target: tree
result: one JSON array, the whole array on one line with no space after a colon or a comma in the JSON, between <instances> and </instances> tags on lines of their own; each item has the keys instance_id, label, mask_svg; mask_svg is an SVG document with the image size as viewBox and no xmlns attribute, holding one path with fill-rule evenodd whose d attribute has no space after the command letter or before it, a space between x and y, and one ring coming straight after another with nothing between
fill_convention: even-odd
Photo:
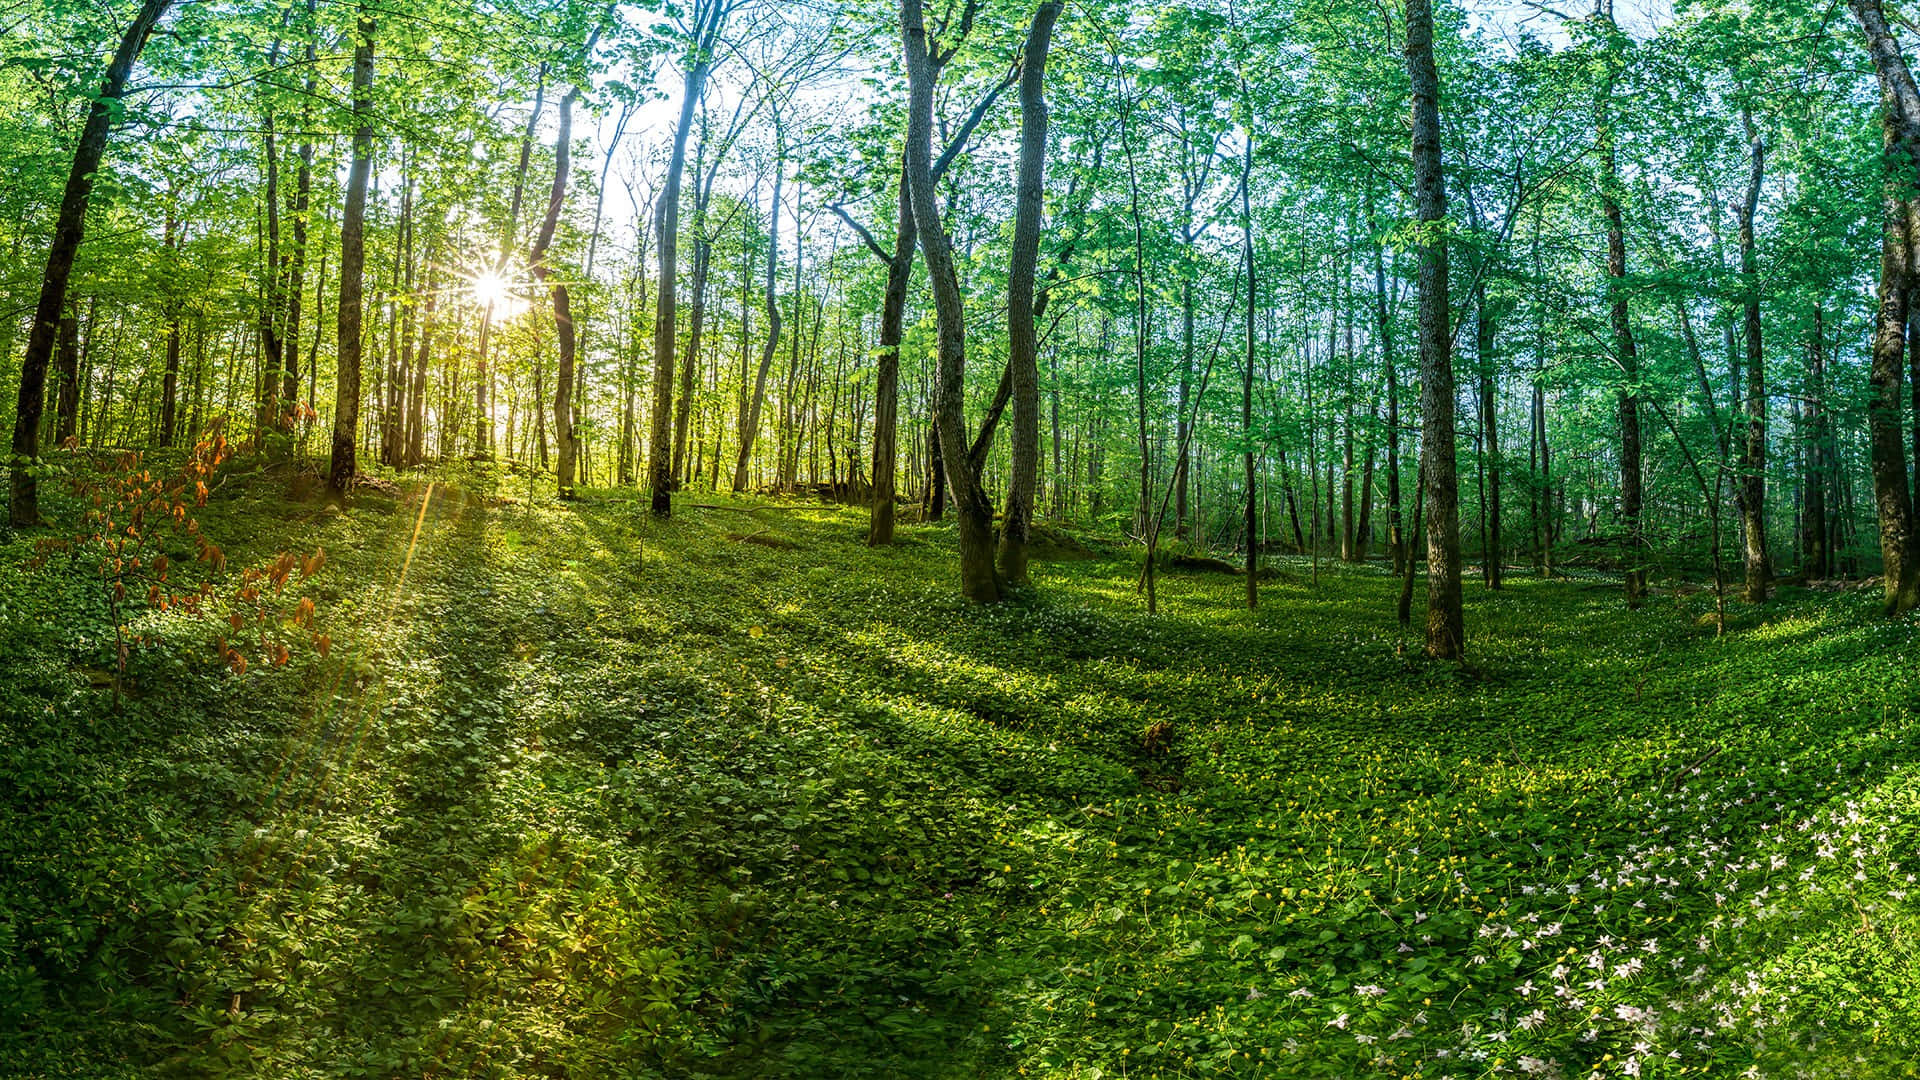
<instances>
[{"instance_id":1,"label":"tree","mask_svg":"<svg viewBox=\"0 0 1920 1080\"><path fill-rule=\"evenodd\" d=\"M655 308L653 402L650 426L648 474L652 514L661 517L670 516L673 481L671 423L676 337L676 288L679 212L687 142L696 107L713 66L721 33L738 0L695 0L684 28L688 50L684 58L684 78L680 111L673 133L672 146L663 184L658 220L658 279Z\"/></svg>"},{"instance_id":2,"label":"tree","mask_svg":"<svg viewBox=\"0 0 1920 1080\"><path fill-rule=\"evenodd\" d=\"M1428 610L1426 622L1426 652L1435 659L1464 659L1465 644L1455 458L1454 379L1452 367L1446 223L1446 189L1441 156L1438 73L1434 57L1432 8L1429 0L1408 0L1405 53L1412 90L1412 152L1420 253L1418 286L1422 427L1421 467L1424 481L1428 539Z\"/></svg>"},{"instance_id":3,"label":"tree","mask_svg":"<svg viewBox=\"0 0 1920 1080\"><path fill-rule=\"evenodd\" d=\"M1744 599L1751 604L1766 601L1773 577L1765 527L1766 395L1760 279L1755 248L1755 220L1764 172L1766 145L1748 110L1744 115L1751 169L1745 196L1739 206L1738 223L1743 300L1743 329L1747 375L1745 405L1747 428L1742 464L1741 510L1746 553L1744 563Z\"/></svg>"},{"instance_id":4,"label":"tree","mask_svg":"<svg viewBox=\"0 0 1920 1080\"><path fill-rule=\"evenodd\" d=\"M1895 616L1920 605L1920 537L1916 533L1901 427L1901 387L1907 323L1912 302L1916 187L1920 185L1920 90L1888 24L1880 0L1849 0L1849 5L1866 34L1868 50L1880 85L1886 177L1883 199L1884 220L1876 318L1872 349L1869 410L1870 454L1884 578L1884 609Z\"/></svg>"},{"instance_id":5,"label":"tree","mask_svg":"<svg viewBox=\"0 0 1920 1080\"><path fill-rule=\"evenodd\" d=\"M361 378L363 285L367 191L372 164L372 99L375 21L370 10L363 5L358 8L352 82L352 112L356 122L341 233L341 276L336 321L338 358L335 411L327 487L337 496L344 496L357 472L356 455Z\"/></svg>"},{"instance_id":6,"label":"tree","mask_svg":"<svg viewBox=\"0 0 1920 1080\"><path fill-rule=\"evenodd\" d=\"M119 118L132 69L154 28L170 6L172 0L146 0L128 26L107 66L100 93L94 100L77 144L54 230L21 372L12 440L10 522L17 527L39 523L37 475L39 428L46 395L46 372L55 347L74 260L83 239L88 206L113 123Z\"/></svg>"},{"instance_id":7,"label":"tree","mask_svg":"<svg viewBox=\"0 0 1920 1080\"><path fill-rule=\"evenodd\" d=\"M962 595L975 602L990 603L1000 599L1000 584L995 571L991 505L981 483L980 468L968 450L964 395L965 349L964 303L935 185L932 154L933 94L940 72L953 57L960 40L944 46L927 32L922 0L901 0L901 29L909 89L904 169L910 190L914 221L933 292L937 321L937 372L935 382L935 422L947 479L958 519ZM978 0L967 0L956 26L947 29L963 41L978 11Z\"/></svg>"},{"instance_id":8,"label":"tree","mask_svg":"<svg viewBox=\"0 0 1920 1080\"><path fill-rule=\"evenodd\" d=\"M1041 230L1043 180L1049 113L1044 94L1045 67L1054 26L1062 8L1062 0L1045 0L1037 7L1022 54L1019 94L1022 115L1012 247L1009 264L1007 321L1009 365L1013 411L1012 438L1012 472L1003 519L999 571L1006 582L1018 584L1027 581L1028 543L1039 464L1038 348L1034 314L1034 285Z\"/></svg>"}]
</instances>

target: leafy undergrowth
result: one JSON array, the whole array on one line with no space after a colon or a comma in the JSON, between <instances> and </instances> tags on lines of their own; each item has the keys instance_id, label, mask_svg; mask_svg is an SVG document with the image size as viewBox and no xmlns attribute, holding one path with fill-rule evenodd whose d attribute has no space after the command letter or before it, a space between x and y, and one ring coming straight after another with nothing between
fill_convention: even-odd
<instances>
[{"instance_id":1,"label":"leafy undergrowth","mask_svg":"<svg viewBox=\"0 0 1920 1080\"><path fill-rule=\"evenodd\" d=\"M220 663L211 628L178 616L147 617L119 713L98 672L111 665L112 626L84 579L23 570L28 537L0 549L0 1072L50 1076L1683 1076L1910 1075L1920 1043L1916 624L1879 620L1868 597L1789 592L1715 641L1699 594L1625 612L1613 588L1516 578L1501 595L1469 588L1472 668L1426 663L1390 619L1394 585L1375 568L1284 569L1249 614L1237 578L1173 572L1162 577L1162 615L1146 617L1124 560L1036 565L1037 589L990 610L957 601L949 531L906 525L897 548L868 550L857 510L687 497L664 524L626 493L594 492L573 503L510 498L472 477L335 507L289 502L264 481L220 494L202 517L237 561L324 544L328 568L294 587L313 599L334 648L237 675Z\"/></svg>"}]
</instances>

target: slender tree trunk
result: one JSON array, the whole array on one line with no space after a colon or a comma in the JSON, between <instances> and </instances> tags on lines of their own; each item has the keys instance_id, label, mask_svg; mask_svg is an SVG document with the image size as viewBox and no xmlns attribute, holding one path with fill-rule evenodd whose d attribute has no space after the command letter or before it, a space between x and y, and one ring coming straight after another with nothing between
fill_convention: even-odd
<instances>
[{"instance_id":1,"label":"slender tree trunk","mask_svg":"<svg viewBox=\"0 0 1920 1080\"><path fill-rule=\"evenodd\" d=\"M921 0L901 0L902 37L909 88L907 108L906 163L915 224L934 297L937 326L936 424L943 460L958 517L962 594L974 602L997 602L1001 589L995 572L991 505L982 487L977 466L969 458L964 399L965 343L964 305L950 246L938 206L931 147L934 85L944 60L931 57Z\"/></svg>"},{"instance_id":2,"label":"slender tree trunk","mask_svg":"<svg viewBox=\"0 0 1920 1080\"><path fill-rule=\"evenodd\" d=\"M373 38L376 26L368 7L358 9L353 74L353 111L356 123L341 234L341 280L336 324L338 358L335 412L329 469L329 490L343 497L355 475L361 373L365 206L372 161L371 93L374 74Z\"/></svg>"},{"instance_id":3,"label":"slender tree trunk","mask_svg":"<svg viewBox=\"0 0 1920 1080\"><path fill-rule=\"evenodd\" d=\"M280 395L283 400L280 411L289 434L293 429L295 416L299 413L299 356L304 282L311 203L313 148L311 140L304 137L299 147L291 221L293 240L292 249L287 255L287 302L285 343L283 347L283 370ZM317 96L316 29L314 21L318 0L306 0L307 17L305 58L309 74L305 84L305 94L310 102ZM303 127L311 125L311 107L304 111Z\"/></svg>"},{"instance_id":4,"label":"slender tree trunk","mask_svg":"<svg viewBox=\"0 0 1920 1080\"><path fill-rule=\"evenodd\" d=\"M280 320L279 278L281 257L280 239L279 156L276 134L274 110L270 107L265 110L263 119L266 251L262 266L262 298L259 321L263 358L256 414L256 429L263 444L266 432L277 425L279 410L276 405L278 375L284 364ZM280 42L276 37L269 52L267 67L277 67Z\"/></svg>"},{"instance_id":5,"label":"slender tree trunk","mask_svg":"<svg viewBox=\"0 0 1920 1080\"><path fill-rule=\"evenodd\" d=\"M171 447L174 441L177 411L176 402L181 349L181 332L180 319L177 311L169 311L166 333L160 407L159 429L157 442L160 447Z\"/></svg>"},{"instance_id":6,"label":"slender tree trunk","mask_svg":"<svg viewBox=\"0 0 1920 1080\"><path fill-rule=\"evenodd\" d=\"M1042 224L1043 177L1049 116L1044 94L1045 67L1054 25L1063 7L1063 0L1042 0L1036 11L1023 49L1019 93L1022 121L1008 290L1008 350L1012 387L1012 469L1003 521L999 566L1001 578L1016 585L1028 581L1028 541L1039 468L1039 426L1038 345L1034 314L1035 275Z\"/></svg>"},{"instance_id":7,"label":"slender tree trunk","mask_svg":"<svg viewBox=\"0 0 1920 1080\"><path fill-rule=\"evenodd\" d=\"M76 437L76 424L80 401L80 368L78 318L68 315L60 320L55 362L59 375L56 400L56 420L54 445L63 447Z\"/></svg>"},{"instance_id":8,"label":"slender tree trunk","mask_svg":"<svg viewBox=\"0 0 1920 1080\"><path fill-rule=\"evenodd\" d=\"M1750 115L1747 120L1751 167L1747 190L1739 214L1739 244L1744 297L1744 331L1747 371L1745 407L1747 426L1742 468L1742 522L1745 541L1745 578L1743 599L1752 604L1766 600L1771 586L1772 572L1765 526L1766 398L1760 284L1755 247L1755 217L1762 182L1766 149L1764 140L1754 132Z\"/></svg>"},{"instance_id":9,"label":"slender tree trunk","mask_svg":"<svg viewBox=\"0 0 1920 1080\"><path fill-rule=\"evenodd\" d=\"M749 470L753 448L757 438L767 381L782 329L782 316L777 300L777 279L779 243L780 202L784 175L784 156L776 156L770 213L764 295L764 302L768 325L751 394L743 403L738 426L739 447L732 485L734 493L745 492L749 485ZM782 445L780 466L776 471L781 479L785 480L784 449ZM782 399L783 407L791 395L791 383L789 379L789 391Z\"/></svg>"},{"instance_id":10,"label":"slender tree trunk","mask_svg":"<svg viewBox=\"0 0 1920 1080\"><path fill-rule=\"evenodd\" d=\"M895 527L899 381L899 351L903 336L905 302L911 274L915 237L910 191L903 164L897 190L896 229L882 306L875 387L875 413L872 452L873 485L868 542L870 546L881 546L893 543Z\"/></svg>"},{"instance_id":11,"label":"slender tree trunk","mask_svg":"<svg viewBox=\"0 0 1920 1080\"><path fill-rule=\"evenodd\" d=\"M1250 177L1254 153L1253 133L1250 125L1247 131L1248 144L1241 165L1239 183L1242 218L1244 268L1247 280L1241 412L1245 493L1244 510L1244 528L1246 543L1245 599L1249 611L1258 607L1258 481L1252 422L1252 413L1257 335L1256 325L1257 279L1250 199ZM1297 541L1299 534L1297 513L1294 520Z\"/></svg>"},{"instance_id":12,"label":"slender tree trunk","mask_svg":"<svg viewBox=\"0 0 1920 1080\"><path fill-rule=\"evenodd\" d=\"M404 466L411 468L420 466L424 460L428 372L434 335L437 304L438 280L434 267L431 244L427 260L428 271L425 279L426 297L421 316L419 345L412 372L412 384L406 428Z\"/></svg>"},{"instance_id":13,"label":"slender tree trunk","mask_svg":"<svg viewBox=\"0 0 1920 1080\"><path fill-rule=\"evenodd\" d=\"M573 496L576 467L577 442L573 411L577 338L568 289L564 282L552 282L548 287L556 325L557 359L555 387L552 402L558 495L563 499ZM576 85L560 100L555 148L556 164L546 212L527 262L538 282L548 284L551 273L547 258L565 200L571 168L571 128L573 107L581 90ZM590 56L601 32L596 28L587 40L583 53Z\"/></svg>"},{"instance_id":14,"label":"slender tree trunk","mask_svg":"<svg viewBox=\"0 0 1920 1080\"><path fill-rule=\"evenodd\" d=\"M1829 453L1825 397L1825 368L1824 313L1817 304L1813 311L1813 325L1807 348L1807 407L1805 415L1805 449L1803 478L1802 545L1802 564L1808 579L1823 579L1831 574L1830 551L1827 544L1828 529L1826 499L1827 457Z\"/></svg>"},{"instance_id":15,"label":"slender tree trunk","mask_svg":"<svg viewBox=\"0 0 1920 1080\"><path fill-rule=\"evenodd\" d=\"M1502 467L1498 428L1497 401L1496 321L1489 311L1484 273L1475 288L1476 359L1479 369L1478 376L1479 422L1482 438L1482 455L1485 472L1484 490L1485 506L1483 526L1483 580L1489 589L1502 589L1502 514L1501 495Z\"/></svg>"},{"instance_id":16,"label":"slender tree trunk","mask_svg":"<svg viewBox=\"0 0 1920 1080\"><path fill-rule=\"evenodd\" d=\"M719 35L734 0L695 0L682 99L663 188L659 216L659 272L654 333L654 396L650 426L648 473L651 512L660 518L670 515L673 483L671 427L676 339L676 289L679 211L687 144L694 114L712 64Z\"/></svg>"},{"instance_id":17,"label":"slender tree trunk","mask_svg":"<svg viewBox=\"0 0 1920 1080\"><path fill-rule=\"evenodd\" d=\"M1389 308L1382 246L1377 242L1374 246L1374 288L1376 326L1386 378L1387 410L1386 436L1387 454L1388 517L1387 524L1390 562L1397 574L1408 554L1402 526L1399 391L1396 356L1393 349L1392 322Z\"/></svg>"},{"instance_id":18,"label":"slender tree trunk","mask_svg":"<svg viewBox=\"0 0 1920 1080\"><path fill-rule=\"evenodd\" d=\"M26 352L23 358L12 441L10 522L17 527L39 523L37 478L32 466L39 453L39 428L46 395L46 374L53 354L74 260L84 235L85 218L94 182L103 158L110 130L134 64L155 25L169 7L172 0L144 0L109 62L99 96L94 100L78 141L57 218Z\"/></svg>"},{"instance_id":19,"label":"slender tree trunk","mask_svg":"<svg viewBox=\"0 0 1920 1080\"><path fill-rule=\"evenodd\" d=\"M692 414L693 394L704 330L707 292L711 258L711 242L705 233L706 199L700 196L696 202L693 265L691 285L692 293L689 311L689 333L686 357L682 366L678 399L675 404L674 477L676 485L688 475L686 456Z\"/></svg>"},{"instance_id":20,"label":"slender tree trunk","mask_svg":"<svg viewBox=\"0 0 1920 1080\"><path fill-rule=\"evenodd\" d=\"M1128 167L1128 190L1133 239L1134 329L1137 436L1139 459L1138 503L1135 515L1136 525L1146 549L1145 582L1149 614L1157 613L1156 554L1151 518L1152 461L1148 427L1149 391L1147 364L1147 343L1150 330L1144 248L1144 229L1136 164L1129 132L1129 123L1135 104L1129 102L1127 115L1123 116L1120 135Z\"/></svg>"},{"instance_id":21,"label":"slender tree trunk","mask_svg":"<svg viewBox=\"0 0 1920 1080\"><path fill-rule=\"evenodd\" d=\"M1426 652L1437 659L1464 659L1465 649L1455 463L1455 396L1452 363L1446 238L1441 230L1446 219L1446 196L1441 154L1438 77L1433 52L1433 18L1429 0L1408 0L1406 53L1413 96L1412 150L1418 218L1423 226L1418 283L1422 387L1422 470L1424 477L1428 541L1428 613L1426 623Z\"/></svg>"},{"instance_id":22,"label":"slender tree trunk","mask_svg":"<svg viewBox=\"0 0 1920 1080\"><path fill-rule=\"evenodd\" d=\"M1637 347L1632 332L1625 286L1627 272L1619 177L1611 114L1614 74L1610 69L1595 105L1601 170L1601 199L1606 228L1611 327L1622 384L1617 396L1620 437L1621 511L1623 534L1624 584L1628 608L1639 608L1646 596L1645 547L1642 532L1642 455L1637 382L1639 378ZM1598 10L1608 34L1617 35L1610 0L1598 0Z\"/></svg>"}]
</instances>

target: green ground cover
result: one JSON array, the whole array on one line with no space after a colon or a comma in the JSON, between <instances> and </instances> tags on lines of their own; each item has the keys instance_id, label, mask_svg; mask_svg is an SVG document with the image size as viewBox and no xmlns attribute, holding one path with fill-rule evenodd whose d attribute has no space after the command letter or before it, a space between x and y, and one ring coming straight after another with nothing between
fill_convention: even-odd
<instances>
[{"instance_id":1,"label":"green ground cover","mask_svg":"<svg viewBox=\"0 0 1920 1080\"><path fill-rule=\"evenodd\" d=\"M311 597L333 648L235 674L219 662L207 623L148 614L121 705L103 685L113 638L95 578L25 567L33 536L0 545L0 1072L32 1076L1672 1076L1911 1075L1920 1040L1920 827L1920 648L1913 621L1880 620L1873 593L1785 591L1714 639L1704 592L1625 612L1613 584L1517 578L1499 595L1468 585L1471 667L1427 663L1391 618L1395 585L1377 567L1309 569L1287 560L1249 614L1237 578L1169 572L1158 617L1145 616L1127 556L1037 565L1037 589L991 610L957 600L949 531L908 525L897 548L868 550L858 510L684 497L671 522L652 522L629 494L596 491L571 504L511 497L466 477L363 495L347 510L285 499L282 484L230 484L202 516L237 566L324 544L330 562L289 594Z\"/></svg>"}]
</instances>

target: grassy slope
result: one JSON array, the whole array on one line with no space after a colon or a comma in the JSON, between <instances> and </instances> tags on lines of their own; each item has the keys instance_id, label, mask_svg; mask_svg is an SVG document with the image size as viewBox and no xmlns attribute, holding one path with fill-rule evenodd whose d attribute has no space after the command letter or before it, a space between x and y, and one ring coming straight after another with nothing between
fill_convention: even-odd
<instances>
[{"instance_id":1,"label":"grassy slope","mask_svg":"<svg viewBox=\"0 0 1920 1080\"><path fill-rule=\"evenodd\" d=\"M1519 580L1497 597L1469 588L1470 670L1402 658L1388 581L1374 569L1328 571L1316 587L1292 564L1249 614L1231 578L1170 574L1158 619L1144 616L1123 562L1040 565L1038 594L989 611L958 603L947 533L909 526L895 550L866 550L854 511L728 503L652 523L633 500L603 492L566 507L436 488L407 561L423 488L338 512L244 487L207 516L239 561L323 543L334 559L307 585L337 643L331 655L235 677L217 668L204 626L153 624L170 643L135 657L136 692L118 716L78 669L100 663L101 627L81 585L19 571L25 540L0 550L0 868L0 1058L34 1075L793 1076L1547 1074L1727 1075L1808 1063L1839 1075L1891 1075L1920 1043L1908 871L1915 849L1915 624L1879 622L1864 598L1791 595L1717 642L1700 625L1704 595L1624 613L1611 587Z\"/></svg>"}]
</instances>

